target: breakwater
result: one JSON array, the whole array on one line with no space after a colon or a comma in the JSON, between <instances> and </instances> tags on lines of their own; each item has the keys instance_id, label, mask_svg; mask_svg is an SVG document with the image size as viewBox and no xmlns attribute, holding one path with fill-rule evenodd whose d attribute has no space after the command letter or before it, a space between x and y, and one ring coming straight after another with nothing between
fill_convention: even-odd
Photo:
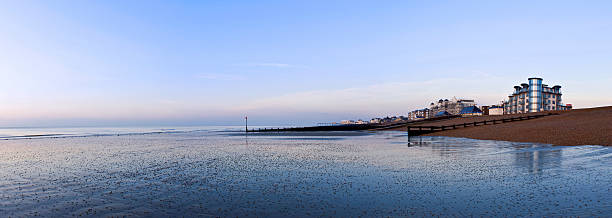
<instances>
[{"instance_id":1,"label":"breakwater","mask_svg":"<svg viewBox=\"0 0 612 218\"><path fill-rule=\"evenodd\" d=\"M386 130L407 131L409 135L413 136L449 130L486 125L493 125L519 121L530 120L553 115L559 115L559 113L539 113L537 114L529 114L505 116L489 116L463 117L456 115L446 116L420 120L398 122L382 124L353 124L329 126L294 127L284 128L265 128L249 129L248 132L284 132L295 131L299 132L318 131L337 131L382 130Z\"/></svg>"},{"instance_id":2,"label":"breakwater","mask_svg":"<svg viewBox=\"0 0 612 218\"><path fill-rule=\"evenodd\" d=\"M410 136L426 134L436 132L456 129L461 128L473 127L485 125L493 125L506 123L511 122L521 121L535 119L547 116L555 115L559 115L559 113L548 113L546 114L524 115L520 116L510 117L505 117L498 119L494 119L478 121L465 122L461 123L457 123L446 125L417 125L413 126L409 125L406 125L406 130Z\"/></svg>"},{"instance_id":3,"label":"breakwater","mask_svg":"<svg viewBox=\"0 0 612 218\"><path fill-rule=\"evenodd\" d=\"M461 117L457 115L453 115L449 116L445 116L427 119L422 120L410 121L397 122L380 124L349 124L345 125L325 126L296 127L282 128L266 128L248 129L247 132L272 132L295 131L346 131L369 130L383 130L401 127L403 126L410 125L426 123L434 121L438 121L447 120L459 117Z\"/></svg>"}]
</instances>

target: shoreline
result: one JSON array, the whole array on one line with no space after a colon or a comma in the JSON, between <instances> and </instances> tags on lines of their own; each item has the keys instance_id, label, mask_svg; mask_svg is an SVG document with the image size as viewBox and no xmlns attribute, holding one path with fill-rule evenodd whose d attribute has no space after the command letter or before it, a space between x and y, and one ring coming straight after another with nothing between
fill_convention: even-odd
<instances>
[{"instance_id":1,"label":"shoreline","mask_svg":"<svg viewBox=\"0 0 612 218\"><path fill-rule=\"evenodd\" d=\"M422 134L425 136L442 136L488 140L541 143L565 146L588 145L593 145L612 146L612 106L607 106L595 108L577 109L569 111L558 111L559 115L549 116L536 119L530 120L492 125L486 125ZM451 120L427 122L425 125L447 125L456 123L471 122L498 119L504 116L511 116L509 115L500 115L498 116L484 116L456 118ZM395 131L405 131L406 126L388 130Z\"/></svg>"}]
</instances>

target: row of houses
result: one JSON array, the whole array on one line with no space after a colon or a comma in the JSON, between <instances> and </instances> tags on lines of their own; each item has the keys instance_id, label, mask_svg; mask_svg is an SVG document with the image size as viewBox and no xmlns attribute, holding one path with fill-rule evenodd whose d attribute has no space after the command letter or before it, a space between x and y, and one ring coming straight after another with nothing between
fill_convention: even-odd
<instances>
[{"instance_id":1,"label":"row of houses","mask_svg":"<svg viewBox=\"0 0 612 218\"><path fill-rule=\"evenodd\" d=\"M483 115L483 109L485 109L487 114L489 113L489 107L483 108L477 106L475 100L471 99L458 99L454 96L451 100L445 99L441 99L437 101L437 103L431 102L429 108L418 109L408 113L409 120L415 120L426 119L436 117L453 115L470 116L476 116ZM493 110L494 114L498 111Z\"/></svg>"},{"instance_id":2,"label":"row of houses","mask_svg":"<svg viewBox=\"0 0 612 218\"><path fill-rule=\"evenodd\" d=\"M365 124L371 124L390 123L395 122L408 121L409 119L408 117L402 116L390 116L392 117L386 116L388 117L380 118L373 118L369 120L370 121L366 120L365 121L360 119L356 121L354 120L343 120L338 123L334 122L330 124L334 125L338 124L340 125L344 125Z\"/></svg>"},{"instance_id":3,"label":"row of houses","mask_svg":"<svg viewBox=\"0 0 612 218\"><path fill-rule=\"evenodd\" d=\"M528 79L528 83L523 83L518 86L514 86L514 92L508 96L508 99L496 105L492 105L478 106L474 99L470 99L453 97L451 100L447 99L440 99L436 102L430 103L428 107L409 112L407 117L401 116L397 117L373 118L369 121L359 120L344 120L339 123L330 123L333 125L368 124L388 123L432 118L436 117L453 115L468 116L495 115L527 113L547 111L572 110L572 104L563 104L562 97L561 86L557 85L550 87L542 82L542 78L533 77Z\"/></svg>"},{"instance_id":4,"label":"row of houses","mask_svg":"<svg viewBox=\"0 0 612 218\"><path fill-rule=\"evenodd\" d=\"M472 99L460 99L454 98L450 100L446 99L441 99L436 102L430 103L429 107L412 111L408 113L409 120L416 120L425 119L442 116L455 115L467 116L498 115L548 111L571 110L572 104L563 104L562 99L561 86L557 85L550 87L542 82L543 78L528 78L528 83L523 83L519 86L514 86L514 92L508 96L508 100L504 101L497 105L477 106L476 102Z\"/></svg>"}]
</instances>

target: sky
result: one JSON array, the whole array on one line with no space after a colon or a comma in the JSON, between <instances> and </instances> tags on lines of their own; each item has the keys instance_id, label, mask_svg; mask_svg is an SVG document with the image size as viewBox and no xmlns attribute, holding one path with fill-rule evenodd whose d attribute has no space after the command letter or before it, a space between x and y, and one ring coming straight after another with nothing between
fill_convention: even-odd
<instances>
[{"instance_id":1,"label":"sky","mask_svg":"<svg viewBox=\"0 0 612 218\"><path fill-rule=\"evenodd\" d=\"M54 1L0 1L0 90L0 126L185 125L241 125L246 114L253 125L311 125L316 123L407 114L411 110L424 108L437 99L471 98L481 105L495 104L507 98L515 86L534 76L543 78L546 85L562 85L563 101L579 108L612 105L612 1L315 1Z\"/></svg>"}]
</instances>

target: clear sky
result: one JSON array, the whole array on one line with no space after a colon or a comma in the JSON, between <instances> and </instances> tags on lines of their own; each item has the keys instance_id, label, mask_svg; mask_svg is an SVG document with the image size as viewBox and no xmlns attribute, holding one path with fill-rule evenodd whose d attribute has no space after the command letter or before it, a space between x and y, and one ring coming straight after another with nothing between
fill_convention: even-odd
<instances>
[{"instance_id":1,"label":"clear sky","mask_svg":"<svg viewBox=\"0 0 612 218\"><path fill-rule=\"evenodd\" d=\"M545 84L562 86L564 103L572 103L577 108L612 105L612 1L475 1L139 1L10 1L1 1L0 17L0 126L63 125L204 125L241 124L246 113L254 124L302 125L345 119L368 119L376 116L403 115L412 110L426 107L432 101L455 96L475 99L479 105L493 104L505 99L515 86L534 76L543 77Z\"/></svg>"}]
</instances>

